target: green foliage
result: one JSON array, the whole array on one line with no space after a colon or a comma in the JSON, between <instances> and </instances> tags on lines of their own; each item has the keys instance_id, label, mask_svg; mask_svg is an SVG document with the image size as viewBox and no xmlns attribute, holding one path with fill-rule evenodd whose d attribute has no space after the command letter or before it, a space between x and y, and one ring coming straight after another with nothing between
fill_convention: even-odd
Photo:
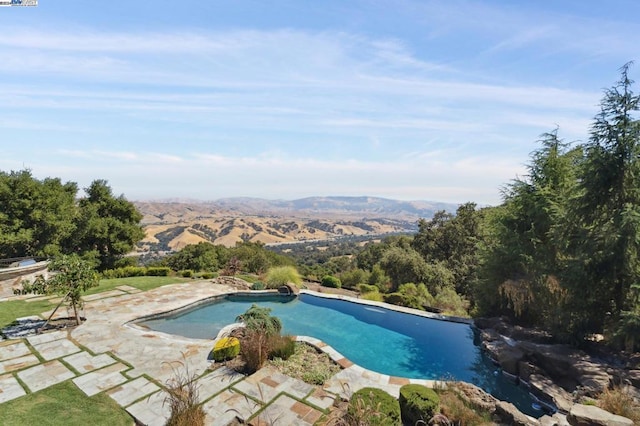
<instances>
[{"instance_id":1,"label":"green foliage","mask_svg":"<svg viewBox=\"0 0 640 426\"><path fill-rule=\"evenodd\" d=\"M296 343L295 339L291 336L281 336L277 335L271 340L270 345L269 359L273 359L278 358L285 360L289 359L294 353L296 348Z\"/></svg>"},{"instance_id":2,"label":"green foliage","mask_svg":"<svg viewBox=\"0 0 640 426\"><path fill-rule=\"evenodd\" d=\"M302 283L302 279L298 272L296 268L292 266L281 266L279 267L270 268L267 272L265 280L268 288L277 288L284 285L289 284L294 284L298 286Z\"/></svg>"},{"instance_id":3,"label":"green foliage","mask_svg":"<svg viewBox=\"0 0 640 426\"><path fill-rule=\"evenodd\" d=\"M438 412L440 400L438 395L434 390L418 384L408 384L400 387L399 398L399 403L402 421L406 424L415 425L420 420L427 422Z\"/></svg>"},{"instance_id":4,"label":"green foliage","mask_svg":"<svg viewBox=\"0 0 640 426\"><path fill-rule=\"evenodd\" d=\"M364 414L364 420L368 420L366 424L373 426L381 426L396 425L400 424L400 407L398 401L386 392L378 388L366 387L359 390L353 394L350 400L347 412L349 416L354 416L360 414Z\"/></svg>"},{"instance_id":5,"label":"green foliage","mask_svg":"<svg viewBox=\"0 0 640 426\"><path fill-rule=\"evenodd\" d=\"M375 264L372 268L370 273L368 282L370 285L374 285L382 292L387 291L391 286L391 281L382 268L379 264Z\"/></svg>"},{"instance_id":6,"label":"green foliage","mask_svg":"<svg viewBox=\"0 0 640 426\"><path fill-rule=\"evenodd\" d=\"M99 282L98 275L88 263L76 255L63 255L55 258L48 264L48 270L53 274L47 279L40 276L32 282L23 282L22 290L17 290L16 293L21 294L27 294L31 293L51 295L49 294L57 294L67 298L74 311L74 314L77 324L81 324L78 311L82 304L81 299L82 293L92 287L96 287Z\"/></svg>"},{"instance_id":7,"label":"green foliage","mask_svg":"<svg viewBox=\"0 0 640 426\"><path fill-rule=\"evenodd\" d=\"M384 300L384 295L377 291L373 291L375 292L370 292L362 294L361 297L362 299L367 300L379 302L383 302Z\"/></svg>"},{"instance_id":8,"label":"green foliage","mask_svg":"<svg viewBox=\"0 0 640 426\"><path fill-rule=\"evenodd\" d=\"M234 257L236 257L243 267L243 270L252 273L259 274L264 272L272 266L283 266L277 261L271 262L278 256L274 253L270 252L264 248L264 244L259 242L238 242L232 251Z\"/></svg>"},{"instance_id":9,"label":"green foliage","mask_svg":"<svg viewBox=\"0 0 640 426\"><path fill-rule=\"evenodd\" d=\"M434 303L436 307L443 310L445 314L450 315L464 317L468 317L469 302L460 295L456 293L454 289L450 288L443 288L435 297Z\"/></svg>"},{"instance_id":10,"label":"green foliage","mask_svg":"<svg viewBox=\"0 0 640 426\"><path fill-rule=\"evenodd\" d=\"M29 170L7 173L0 171L0 243L0 258L18 257L39 255L44 256L55 255L62 252L66 242L74 232L76 227L75 219L77 215L77 209L75 198L77 191L77 184L69 182L64 184L58 179L47 178L41 181L34 178Z\"/></svg>"},{"instance_id":11,"label":"green foliage","mask_svg":"<svg viewBox=\"0 0 640 426\"><path fill-rule=\"evenodd\" d=\"M202 271L216 271L221 268L228 259L228 249L223 246L219 246L206 242L200 242L196 244L187 245L179 251L165 258L164 263L169 267L175 271L185 270Z\"/></svg>"},{"instance_id":12,"label":"green foliage","mask_svg":"<svg viewBox=\"0 0 640 426\"><path fill-rule=\"evenodd\" d=\"M379 264L392 281L392 290L396 290L400 284L408 282L426 282L429 272L429 266L424 260L418 252L411 248L392 247L385 251Z\"/></svg>"},{"instance_id":13,"label":"green foliage","mask_svg":"<svg viewBox=\"0 0 640 426\"><path fill-rule=\"evenodd\" d=\"M95 260L100 270L112 268L120 257L132 251L145 234L140 223L142 216L131 202L127 201L124 196L114 197L110 188L105 180L95 180L85 191L87 196L79 200L78 205L79 211L76 229L71 238L71 243L75 252L83 253L85 258Z\"/></svg>"},{"instance_id":14,"label":"green foliage","mask_svg":"<svg viewBox=\"0 0 640 426\"><path fill-rule=\"evenodd\" d=\"M339 277L343 287L353 289L351 288L356 288L359 284L363 284L368 283L369 277L369 273L361 269L351 269L351 270L341 273Z\"/></svg>"},{"instance_id":15,"label":"green foliage","mask_svg":"<svg viewBox=\"0 0 640 426\"><path fill-rule=\"evenodd\" d=\"M77 184L70 182L64 184L57 178L47 178L41 181L34 178L28 170L8 173L0 171L0 204L2 208L0 215L0 258L31 256L54 256L67 253L75 253L93 262L102 269L113 268L116 261L133 249L135 244L145 236L139 223L142 217L131 203L127 202L123 197L113 198L105 180L94 181L87 191L89 197L76 200Z\"/></svg>"},{"instance_id":16,"label":"green foliage","mask_svg":"<svg viewBox=\"0 0 640 426\"><path fill-rule=\"evenodd\" d=\"M252 290L263 290L266 288L265 284L259 281L253 283L251 287Z\"/></svg>"},{"instance_id":17,"label":"green foliage","mask_svg":"<svg viewBox=\"0 0 640 426\"><path fill-rule=\"evenodd\" d=\"M180 276L184 277L185 278L192 278L194 275L194 271L192 270L183 270L178 272Z\"/></svg>"},{"instance_id":18,"label":"green foliage","mask_svg":"<svg viewBox=\"0 0 640 426\"><path fill-rule=\"evenodd\" d=\"M258 306L254 304L245 313L238 316L235 321L242 321L245 325L244 333L241 339L241 352L245 362L246 372L250 374L256 371L263 366L273 348L272 347L273 342L277 342L282 326L280 319L270 315L271 309Z\"/></svg>"},{"instance_id":19,"label":"green foliage","mask_svg":"<svg viewBox=\"0 0 640 426\"><path fill-rule=\"evenodd\" d=\"M405 283L400 286L397 292L384 295L384 301L388 303L412 308L422 310L424 310L424 306L435 306L436 302L429 292L424 284L420 284L417 286L412 283Z\"/></svg>"},{"instance_id":20,"label":"green foliage","mask_svg":"<svg viewBox=\"0 0 640 426\"><path fill-rule=\"evenodd\" d=\"M358 284L357 288L360 293L378 292L379 290L377 286L368 284Z\"/></svg>"},{"instance_id":21,"label":"green foliage","mask_svg":"<svg viewBox=\"0 0 640 426\"><path fill-rule=\"evenodd\" d=\"M235 358L240 352L240 342L237 338L233 337L223 337L216 342L212 351L212 356L215 361L218 362L229 360Z\"/></svg>"},{"instance_id":22,"label":"green foliage","mask_svg":"<svg viewBox=\"0 0 640 426\"><path fill-rule=\"evenodd\" d=\"M129 266L113 269L108 269L101 272L101 277L106 279L119 278L130 277L143 276L148 275L148 271L146 267Z\"/></svg>"},{"instance_id":23,"label":"green foliage","mask_svg":"<svg viewBox=\"0 0 640 426\"><path fill-rule=\"evenodd\" d=\"M215 278L217 275L217 273L209 272L204 272L196 274L196 278L199 278L207 280L210 279Z\"/></svg>"},{"instance_id":24,"label":"green foliage","mask_svg":"<svg viewBox=\"0 0 640 426\"><path fill-rule=\"evenodd\" d=\"M339 278L329 275L322 277L321 285L325 287L337 288L341 288L342 284Z\"/></svg>"},{"instance_id":25,"label":"green foliage","mask_svg":"<svg viewBox=\"0 0 640 426\"><path fill-rule=\"evenodd\" d=\"M148 267L146 270L145 275L148 276L169 276L172 270L168 267Z\"/></svg>"},{"instance_id":26,"label":"green foliage","mask_svg":"<svg viewBox=\"0 0 640 426\"><path fill-rule=\"evenodd\" d=\"M456 291L463 294L470 294L472 284L475 280L478 266L480 261L478 247L481 235L480 233L481 213L477 211L475 203L467 203L459 206L455 215L442 211L436 212L433 218L428 221L423 219L419 221L419 230L412 242L412 246L423 258L429 265L439 265L438 270L431 273L435 280L443 280L443 271L452 276L446 278L447 283L432 282L428 279L419 281L425 283L432 292L439 286L455 285Z\"/></svg>"},{"instance_id":27,"label":"green foliage","mask_svg":"<svg viewBox=\"0 0 640 426\"><path fill-rule=\"evenodd\" d=\"M258 306L259 305L253 304L246 312L236 317L236 321L243 322L245 325L246 329L262 332L268 336L271 336L279 334L282 328L282 324L279 318L270 315L271 309Z\"/></svg>"}]
</instances>

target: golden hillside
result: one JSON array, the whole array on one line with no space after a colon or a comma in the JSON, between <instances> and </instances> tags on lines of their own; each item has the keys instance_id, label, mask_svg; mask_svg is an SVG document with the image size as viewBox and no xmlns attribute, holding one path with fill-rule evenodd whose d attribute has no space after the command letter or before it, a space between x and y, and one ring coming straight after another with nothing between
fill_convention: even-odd
<instances>
[{"instance_id":1,"label":"golden hillside","mask_svg":"<svg viewBox=\"0 0 640 426\"><path fill-rule=\"evenodd\" d=\"M404 202L366 197L319 197L289 202L248 199L231 199L208 203L150 202L136 202L137 209L144 215L143 222L146 234L140 249L156 251L178 250L189 244L195 244L202 241L231 246L240 241L261 242L267 244L288 243L315 240L329 240L341 237L353 236L380 235L415 230L418 217L431 217L436 208L432 205Z\"/></svg>"}]
</instances>

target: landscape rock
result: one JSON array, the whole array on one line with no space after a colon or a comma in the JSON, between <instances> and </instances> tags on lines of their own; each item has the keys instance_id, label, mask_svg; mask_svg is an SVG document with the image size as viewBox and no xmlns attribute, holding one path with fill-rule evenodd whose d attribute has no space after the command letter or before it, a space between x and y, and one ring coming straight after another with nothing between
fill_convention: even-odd
<instances>
[{"instance_id":1,"label":"landscape rock","mask_svg":"<svg viewBox=\"0 0 640 426\"><path fill-rule=\"evenodd\" d=\"M541 426L570 426L565 415L558 413L556 413L551 416L547 415L541 417L538 420Z\"/></svg>"},{"instance_id":2,"label":"landscape rock","mask_svg":"<svg viewBox=\"0 0 640 426\"><path fill-rule=\"evenodd\" d=\"M470 406L480 410L494 413L498 400L477 386L466 382L456 382L455 387L458 392L459 390L459 396Z\"/></svg>"},{"instance_id":3,"label":"landscape rock","mask_svg":"<svg viewBox=\"0 0 640 426\"><path fill-rule=\"evenodd\" d=\"M521 412L512 404L508 402L504 401L498 401L496 405L496 409L495 414L506 424L518 426L535 426L540 425L540 422L537 420L527 416Z\"/></svg>"},{"instance_id":4,"label":"landscape rock","mask_svg":"<svg viewBox=\"0 0 640 426\"><path fill-rule=\"evenodd\" d=\"M241 279L231 276L221 276L213 279L212 283L216 284L229 286L241 290L251 290L251 284Z\"/></svg>"},{"instance_id":5,"label":"landscape rock","mask_svg":"<svg viewBox=\"0 0 640 426\"><path fill-rule=\"evenodd\" d=\"M549 402L555 405L560 411L565 413L569 412L571 408L574 404L572 395L556 384L549 378L538 374L535 374L530 377L529 384L533 394L544 402Z\"/></svg>"},{"instance_id":6,"label":"landscape rock","mask_svg":"<svg viewBox=\"0 0 640 426\"><path fill-rule=\"evenodd\" d=\"M567 419L570 425L575 426L633 426L633 421L627 418L610 413L596 406L579 404L575 404L567 416Z\"/></svg>"}]
</instances>

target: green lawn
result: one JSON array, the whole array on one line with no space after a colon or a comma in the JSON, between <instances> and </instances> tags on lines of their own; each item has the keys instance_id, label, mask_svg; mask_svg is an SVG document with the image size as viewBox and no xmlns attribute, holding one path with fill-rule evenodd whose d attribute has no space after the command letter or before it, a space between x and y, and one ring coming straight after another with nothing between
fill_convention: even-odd
<instances>
[{"instance_id":1,"label":"green lawn","mask_svg":"<svg viewBox=\"0 0 640 426\"><path fill-rule=\"evenodd\" d=\"M138 277L132 277L108 279L104 279L100 280L99 286L90 289L83 294L89 295L111 290L118 286L125 285L131 286L139 289L145 291L165 285L192 281L190 278L174 277L142 276Z\"/></svg>"},{"instance_id":2,"label":"green lawn","mask_svg":"<svg viewBox=\"0 0 640 426\"><path fill-rule=\"evenodd\" d=\"M99 286L90 289L84 294L89 295L111 290L120 285L128 285L144 291L159 287L164 285L192 281L191 279L178 277L159 277L145 276L143 277L132 277L112 279L105 279L101 280ZM15 300L11 301L0 302L0 328L1 328L13 322L17 318L34 315L38 315L55 307L55 305L45 300L32 302L27 302L23 300Z\"/></svg>"},{"instance_id":3,"label":"green lawn","mask_svg":"<svg viewBox=\"0 0 640 426\"><path fill-rule=\"evenodd\" d=\"M10 301L0 302L0 328L12 323L17 318L28 316L37 315L56 306L45 300L30 302L29 303L22 300L14 300Z\"/></svg>"},{"instance_id":4,"label":"green lawn","mask_svg":"<svg viewBox=\"0 0 640 426\"><path fill-rule=\"evenodd\" d=\"M69 380L57 385L48 388L2 404L0 423L7 426L14 425L18 426L31 425L58 425L63 424L67 426L79 425L106 426L133 425L133 419L108 396L102 393L89 398Z\"/></svg>"}]
</instances>

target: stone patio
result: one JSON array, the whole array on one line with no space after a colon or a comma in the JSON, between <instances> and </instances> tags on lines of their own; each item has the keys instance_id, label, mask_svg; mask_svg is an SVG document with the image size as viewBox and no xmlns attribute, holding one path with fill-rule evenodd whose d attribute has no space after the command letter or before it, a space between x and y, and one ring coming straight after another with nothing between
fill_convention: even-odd
<instances>
[{"instance_id":1,"label":"stone patio","mask_svg":"<svg viewBox=\"0 0 640 426\"><path fill-rule=\"evenodd\" d=\"M128 323L140 317L169 311L214 296L235 291L229 287L208 282L195 282L165 286L144 292L129 286L119 286L117 290L96 294L86 298L84 314L88 321L70 332L58 331L0 342L0 404L46 388L69 379L88 396L103 393L109 396L141 424L156 425L164 424L169 415L169 408L165 401L166 393L162 388L178 371L196 375L200 398L209 425L226 425L237 417L254 425L278 424L313 425L326 414L338 395L346 396L365 386L377 386L397 397L401 385L409 382L433 385L433 381L400 379L372 372L353 364L332 348L317 339L302 337L297 339L315 346L326 353L344 368L321 388L284 375L268 366L247 377L225 367L211 371L207 356L212 346L212 341L183 338L147 330Z\"/></svg>"}]
</instances>

